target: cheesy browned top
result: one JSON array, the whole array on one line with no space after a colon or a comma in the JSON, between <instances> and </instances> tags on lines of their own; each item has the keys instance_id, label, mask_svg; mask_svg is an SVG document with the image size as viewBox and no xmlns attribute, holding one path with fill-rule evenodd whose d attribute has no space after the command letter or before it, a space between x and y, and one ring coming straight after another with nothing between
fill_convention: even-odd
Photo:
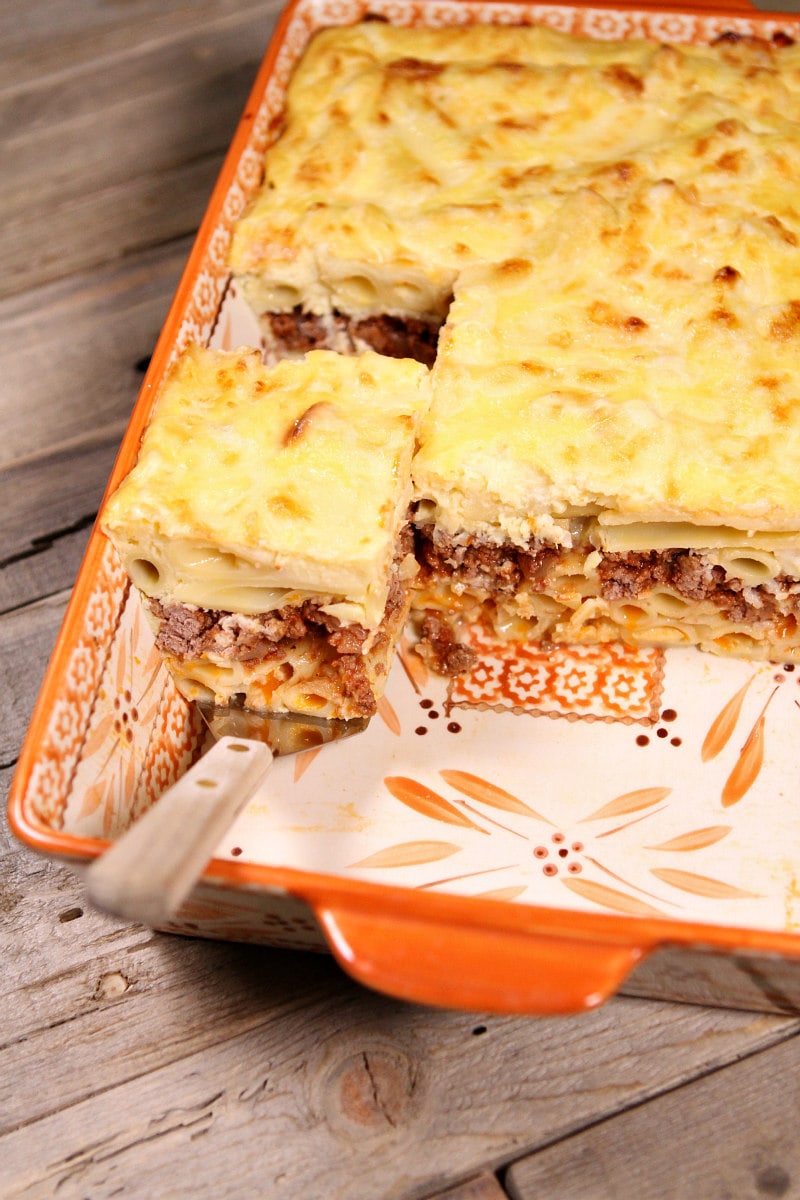
<instances>
[{"instance_id":1,"label":"cheesy browned top","mask_svg":"<svg viewBox=\"0 0 800 1200\"><path fill-rule=\"evenodd\" d=\"M573 196L523 256L473 266L461 273L433 372L433 398L414 465L415 486L441 529L524 543L532 534L569 545L571 519L591 516L602 526L645 525L626 542L639 548L687 544L685 524L745 531L751 544L764 531L786 535L777 541L793 550L792 575L800 568L800 255L797 239L772 218L743 212L734 204L704 204L672 182L662 180L615 204L587 190Z\"/></svg>"},{"instance_id":2,"label":"cheesy browned top","mask_svg":"<svg viewBox=\"0 0 800 1200\"><path fill-rule=\"evenodd\" d=\"M194 345L180 356L165 380L145 433L136 465L105 505L101 525L115 544L132 580L147 594L167 602L252 614L313 600L342 621L375 629L383 618L399 529L405 524L411 495L410 466L417 426L429 399L427 370L416 362L386 358L370 352L352 358L315 350L302 359L265 368L257 350L218 352Z\"/></svg>"},{"instance_id":3,"label":"cheesy browned top","mask_svg":"<svg viewBox=\"0 0 800 1200\"><path fill-rule=\"evenodd\" d=\"M645 40L605 41L565 35L543 27L472 26L442 29L398 28L380 21L317 33L297 69L288 91L282 134L266 153L264 185L235 230L230 263L255 311L288 310L298 305L310 311L442 316L458 272L475 261L497 261L526 253L526 245L568 194L588 185L608 199L622 198L645 181L670 178L712 204L734 195L747 210L777 219L790 233L800 233L796 181L800 176L800 46L772 44L752 38L722 40L711 46L668 46Z\"/></svg>"}]
</instances>

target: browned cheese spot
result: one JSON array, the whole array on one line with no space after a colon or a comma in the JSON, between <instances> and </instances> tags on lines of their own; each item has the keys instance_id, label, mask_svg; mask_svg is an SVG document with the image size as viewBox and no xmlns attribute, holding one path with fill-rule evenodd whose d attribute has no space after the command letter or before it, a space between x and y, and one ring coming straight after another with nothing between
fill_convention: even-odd
<instances>
[{"instance_id":1,"label":"browned cheese spot","mask_svg":"<svg viewBox=\"0 0 800 1200\"><path fill-rule=\"evenodd\" d=\"M299 165L296 174L297 181L302 184L312 186L325 184L330 175L330 165L323 160L319 159L308 159Z\"/></svg>"},{"instance_id":2,"label":"browned cheese spot","mask_svg":"<svg viewBox=\"0 0 800 1200\"><path fill-rule=\"evenodd\" d=\"M644 90L644 84L641 78L623 64L614 63L604 69L603 74L608 81L620 89L622 93L628 96L640 96Z\"/></svg>"},{"instance_id":3,"label":"browned cheese spot","mask_svg":"<svg viewBox=\"0 0 800 1200\"><path fill-rule=\"evenodd\" d=\"M451 129L458 129L458 123L447 111L443 109L431 99L426 97L423 100L424 107L430 112L434 114L445 126Z\"/></svg>"},{"instance_id":4,"label":"browned cheese spot","mask_svg":"<svg viewBox=\"0 0 800 1200\"><path fill-rule=\"evenodd\" d=\"M513 278L514 277L524 277L530 273L532 269L532 265L529 260L522 258L512 258L503 261L497 265L497 273L502 276Z\"/></svg>"},{"instance_id":5,"label":"browned cheese spot","mask_svg":"<svg viewBox=\"0 0 800 1200\"><path fill-rule=\"evenodd\" d=\"M514 170L507 168L500 173L500 185L505 190L511 190L524 184L529 180L545 178L554 174L553 168L546 164L536 164L523 170Z\"/></svg>"},{"instance_id":6,"label":"browned cheese spot","mask_svg":"<svg viewBox=\"0 0 800 1200\"><path fill-rule=\"evenodd\" d=\"M443 64L422 60L412 57L406 57L392 61L387 64L388 75L411 80L426 80L438 76L444 69Z\"/></svg>"},{"instance_id":7,"label":"browned cheese spot","mask_svg":"<svg viewBox=\"0 0 800 1200\"><path fill-rule=\"evenodd\" d=\"M737 174L746 161L746 155L744 151L739 150L737 151L728 151L724 153L717 159L715 165L721 170L733 174Z\"/></svg>"},{"instance_id":8,"label":"browned cheese spot","mask_svg":"<svg viewBox=\"0 0 800 1200\"><path fill-rule=\"evenodd\" d=\"M589 384L596 385L607 384L613 380L615 376L613 372L600 369L585 369L579 371L578 376L581 381Z\"/></svg>"},{"instance_id":9,"label":"browned cheese spot","mask_svg":"<svg viewBox=\"0 0 800 1200\"><path fill-rule=\"evenodd\" d=\"M770 336L777 341L787 341L800 335L800 301L792 300L785 305L780 315L773 320L770 326Z\"/></svg>"},{"instance_id":10,"label":"browned cheese spot","mask_svg":"<svg viewBox=\"0 0 800 1200\"><path fill-rule=\"evenodd\" d=\"M616 163L605 166L598 172L598 175L605 176L624 184L635 182L641 173L640 168L634 163L627 160L622 160Z\"/></svg>"},{"instance_id":11,"label":"browned cheese spot","mask_svg":"<svg viewBox=\"0 0 800 1200\"><path fill-rule=\"evenodd\" d=\"M688 274L681 268L663 262L653 265L652 272L654 276L664 278L670 280L685 280L689 278Z\"/></svg>"},{"instance_id":12,"label":"browned cheese spot","mask_svg":"<svg viewBox=\"0 0 800 1200\"><path fill-rule=\"evenodd\" d=\"M739 271L729 265L725 265L715 272L714 277L714 282L728 286L734 285L741 277Z\"/></svg>"},{"instance_id":13,"label":"browned cheese spot","mask_svg":"<svg viewBox=\"0 0 800 1200\"><path fill-rule=\"evenodd\" d=\"M531 132L537 131L547 119L546 114L532 114L524 119L517 117L505 117L500 119L495 123L501 128L514 131Z\"/></svg>"},{"instance_id":14,"label":"browned cheese spot","mask_svg":"<svg viewBox=\"0 0 800 1200\"><path fill-rule=\"evenodd\" d=\"M712 321L718 324L726 325L730 328L739 328L739 321L733 312L721 306L709 312L709 316Z\"/></svg>"},{"instance_id":15,"label":"browned cheese spot","mask_svg":"<svg viewBox=\"0 0 800 1200\"><path fill-rule=\"evenodd\" d=\"M287 447L296 442L311 428L315 418L324 412L333 411L331 405L323 401L319 401L312 405L293 421L283 438L283 446Z\"/></svg>"},{"instance_id":16,"label":"browned cheese spot","mask_svg":"<svg viewBox=\"0 0 800 1200\"><path fill-rule=\"evenodd\" d=\"M792 246L798 246L798 239L794 232L788 229L780 220L776 215L769 215L764 218L765 222L779 234L783 241Z\"/></svg>"},{"instance_id":17,"label":"browned cheese spot","mask_svg":"<svg viewBox=\"0 0 800 1200\"><path fill-rule=\"evenodd\" d=\"M721 135L730 137L735 135L741 129L741 122L734 118L725 118L717 123L715 128Z\"/></svg>"},{"instance_id":18,"label":"browned cheese spot","mask_svg":"<svg viewBox=\"0 0 800 1200\"><path fill-rule=\"evenodd\" d=\"M280 493L268 498L267 505L272 512L278 517L282 518L297 519L306 519L309 515L305 509L290 495Z\"/></svg>"},{"instance_id":19,"label":"browned cheese spot","mask_svg":"<svg viewBox=\"0 0 800 1200\"><path fill-rule=\"evenodd\" d=\"M481 162L493 148L490 142L480 135L476 135L471 138L464 151L464 156L468 161Z\"/></svg>"},{"instance_id":20,"label":"browned cheese spot","mask_svg":"<svg viewBox=\"0 0 800 1200\"><path fill-rule=\"evenodd\" d=\"M586 312L592 323L635 333L639 333L648 327L646 322L638 316L625 316L604 301L595 301Z\"/></svg>"}]
</instances>

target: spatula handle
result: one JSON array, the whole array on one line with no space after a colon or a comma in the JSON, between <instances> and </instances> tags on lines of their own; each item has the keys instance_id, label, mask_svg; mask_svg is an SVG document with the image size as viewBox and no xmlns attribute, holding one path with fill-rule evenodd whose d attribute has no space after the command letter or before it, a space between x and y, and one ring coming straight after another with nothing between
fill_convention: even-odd
<instances>
[{"instance_id":1,"label":"spatula handle","mask_svg":"<svg viewBox=\"0 0 800 1200\"><path fill-rule=\"evenodd\" d=\"M189 893L223 836L266 775L274 755L265 743L231 737L222 738L118 840L86 870L84 879L89 900L98 907L117 916L156 927L169 919Z\"/></svg>"}]
</instances>

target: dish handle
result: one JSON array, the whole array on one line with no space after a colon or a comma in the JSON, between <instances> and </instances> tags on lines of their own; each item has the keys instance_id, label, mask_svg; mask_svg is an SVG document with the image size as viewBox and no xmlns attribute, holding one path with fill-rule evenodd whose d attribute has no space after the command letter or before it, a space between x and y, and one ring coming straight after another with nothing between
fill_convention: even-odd
<instances>
[{"instance_id":1,"label":"dish handle","mask_svg":"<svg viewBox=\"0 0 800 1200\"><path fill-rule=\"evenodd\" d=\"M622 942L605 942L528 930L511 930L417 919L405 914L361 910L336 904L316 907L316 914L337 960L346 972L367 987L411 1002L468 1011L523 1015L550 1016L581 1012L596 1007L614 995L629 973L652 947Z\"/></svg>"}]
</instances>

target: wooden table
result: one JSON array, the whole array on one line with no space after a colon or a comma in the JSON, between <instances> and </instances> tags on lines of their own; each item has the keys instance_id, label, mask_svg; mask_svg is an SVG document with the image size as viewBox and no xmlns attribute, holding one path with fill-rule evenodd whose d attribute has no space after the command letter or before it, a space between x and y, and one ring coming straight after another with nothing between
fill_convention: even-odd
<instances>
[{"instance_id":1,"label":"wooden table","mask_svg":"<svg viewBox=\"0 0 800 1200\"><path fill-rule=\"evenodd\" d=\"M586 1016L544 1020L443 1012L408 1006L360 989L325 956L171 938L110 919L86 907L77 876L16 844L4 823L0 836L2 1066L0 1070L0 1196L9 1197L290 1197L295 1200L446 1196L453 1200L580 1200L800 1196L798 1017L623 997ZM0 260L0 669L5 700L0 739L0 778L5 799L29 715L112 461L196 227L275 19L277 0L132 0L125 4L33 0L0 8Z\"/></svg>"}]
</instances>

